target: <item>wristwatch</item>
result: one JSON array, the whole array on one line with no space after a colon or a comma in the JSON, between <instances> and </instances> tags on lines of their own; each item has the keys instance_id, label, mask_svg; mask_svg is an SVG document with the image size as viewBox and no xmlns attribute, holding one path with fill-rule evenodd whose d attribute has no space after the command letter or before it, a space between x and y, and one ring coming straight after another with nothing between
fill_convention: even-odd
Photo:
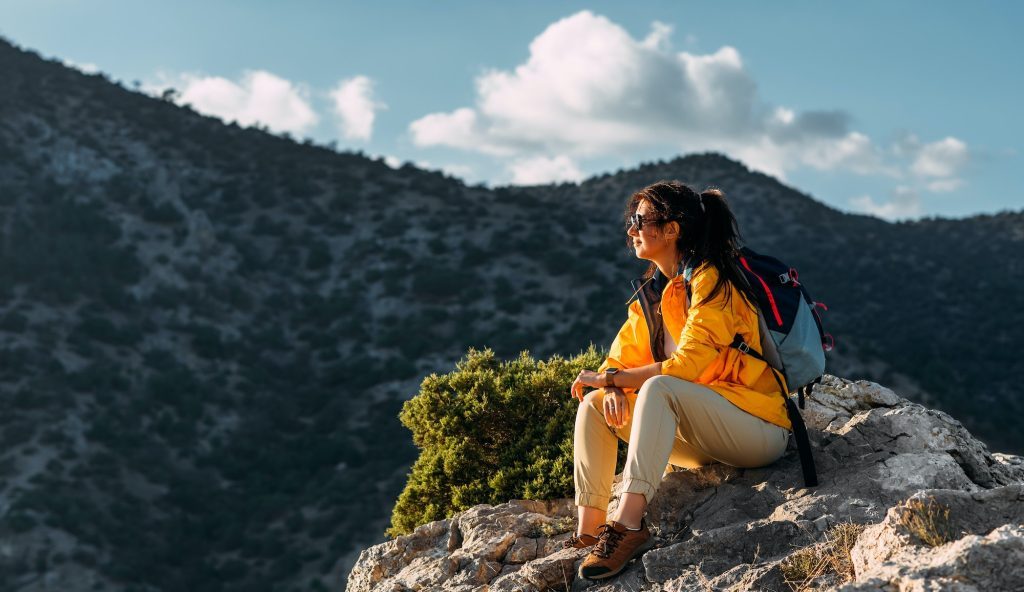
<instances>
[{"instance_id":1,"label":"wristwatch","mask_svg":"<svg viewBox=\"0 0 1024 592\"><path fill-rule=\"evenodd\" d=\"M605 387L615 387L614 378L619 372L619 368L609 368L605 370L606 379L605 382Z\"/></svg>"}]
</instances>

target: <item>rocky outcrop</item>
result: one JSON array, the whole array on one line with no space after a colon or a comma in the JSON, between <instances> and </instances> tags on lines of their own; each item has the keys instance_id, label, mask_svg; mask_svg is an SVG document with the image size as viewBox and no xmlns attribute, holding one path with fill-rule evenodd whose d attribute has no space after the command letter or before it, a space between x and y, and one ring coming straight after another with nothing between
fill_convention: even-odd
<instances>
[{"instance_id":1,"label":"rocky outcrop","mask_svg":"<svg viewBox=\"0 0 1024 592\"><path fill-rule=\"evenodd\" d=\"M562 550L559 544L574 526L572 501L514 501L498 506L477 506L450 519L424 525L413 533L363 551L348 579L348 590L576 590L751 590L840 589L850 591L956 590L1024 590L1024 464L1019 457L991 453L950 415L915 404L876 384L828 377L814 389L804 412L815 450L820 486L804 489L795 450L770 467L746 471L721 465L667 473L647 516L658 544L616 578L602 583L576 579L576 569L584 551ZM842 557L847 573L821 568L828 553ZM847 548L836 542L840 529L856 537Z\"/></svg>"}]
</instances>

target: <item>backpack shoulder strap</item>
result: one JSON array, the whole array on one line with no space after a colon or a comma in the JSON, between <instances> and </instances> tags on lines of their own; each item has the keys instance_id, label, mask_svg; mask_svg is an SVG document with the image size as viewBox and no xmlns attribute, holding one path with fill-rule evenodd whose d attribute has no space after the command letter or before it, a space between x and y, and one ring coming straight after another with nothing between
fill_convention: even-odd
<instances>
[{"instance_id":1,"label":"backpack shoulder strap","mask_svg":"<svg viewBox=\"0 0 1024 592\"><path fill-rule=\"evenodd\" d=\"M796 405L788 395L788 390L779 371L768 364L769 368L779 387L781 395L785 402L786 412L791 424L791 429L796 443L801 465L804 481L806 487L813 487L818 485L818 481L810 443L805 424ZM730 347L738 349L743 353L754 357L767 363L763 356L744 342L741 335L737 334Z\"/></svg>"}]
</instances>

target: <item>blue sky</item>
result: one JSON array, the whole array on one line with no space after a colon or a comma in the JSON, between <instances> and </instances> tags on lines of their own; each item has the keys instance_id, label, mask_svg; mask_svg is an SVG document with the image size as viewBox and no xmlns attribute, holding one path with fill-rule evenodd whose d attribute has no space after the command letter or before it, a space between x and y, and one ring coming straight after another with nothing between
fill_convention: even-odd
<instances>
[{"instance_id":1,"label":"blue sky","mask_svg":"<svg viewBox=\"0 0 1024 592\"><path fill-rule=\"evenodd\" d=\"M1024 93L1023 3L1013 2L565 2L328 2L302 1L0 0L0 34L21 46L109 76L152 93L173 86L196 110L324 142L450 172L472 183L505 184L572 180L694 151L718 150L771 174L837 208L895 219L930 215L959 216L1024 207L1024 121L1019 112Z\"/></svg>"}]
</instances>

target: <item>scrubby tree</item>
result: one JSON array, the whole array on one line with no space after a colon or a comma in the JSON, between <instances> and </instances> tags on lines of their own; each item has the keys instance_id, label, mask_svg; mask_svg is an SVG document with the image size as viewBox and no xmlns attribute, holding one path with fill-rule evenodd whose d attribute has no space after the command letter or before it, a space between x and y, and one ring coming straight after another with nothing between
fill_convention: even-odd
<instances>
[{"instance_id":1,"label":"scrubby tree","mask_svg":"<svg viewBox=\"0 0 1024 592\"><path fill-rule=\"evenodd\" d=\"M405 403L399 418L412 432L414 441L421 453L393 510L390 536L402 535L429 521L441 519L474 505L503 503L511 499L550 499L572 495L572 435L577 402L569 396L569 385L582 368L597 368L604 356L592 346L586 351L568 360L557 355L547 360L535 360L525 351L512 361L500 361L491 349L479 351L472 348L451 374L432 374L423 380L419 394Z\"/></svg>"}]
</instances>

